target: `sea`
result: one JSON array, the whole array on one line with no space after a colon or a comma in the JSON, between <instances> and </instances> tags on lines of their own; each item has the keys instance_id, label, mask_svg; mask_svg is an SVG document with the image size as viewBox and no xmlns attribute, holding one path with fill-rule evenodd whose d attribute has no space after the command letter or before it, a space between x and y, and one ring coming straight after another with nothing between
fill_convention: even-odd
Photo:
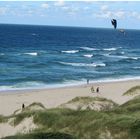
<instances>
[{"instance_id":1,"label":"sea","mask_svg":"<svg viewBox=\"0 0 140 140\"><path fill-rule=\"evenodd\" d=\"M62 87L74 85L85 84L89 78L89 82L98 82L115 81L133 79L140 79L140 30L132 30L126 29L125 33L121 32L117 29L109 28L111 29L99 28L75 27L52 26L20 25L0 24L0 91L14 90L29 89L51 88L58 87Z\"/></svg>"}]
</instances>

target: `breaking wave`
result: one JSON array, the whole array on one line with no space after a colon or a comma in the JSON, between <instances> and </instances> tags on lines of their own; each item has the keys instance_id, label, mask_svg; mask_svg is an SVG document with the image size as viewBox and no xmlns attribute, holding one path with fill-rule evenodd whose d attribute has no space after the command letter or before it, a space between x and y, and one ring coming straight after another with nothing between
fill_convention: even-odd
<instances>
[{"instance_id":1,"label":"breaking wave","mask_svg":"<svg viewBox=\"0 0 140 140\"><path fill-rule=\"evenodd\" d=\"M80 47L81 49L89 51L98 50L99 50L101 49L87 47Z\"/></svg>"},{"instance_id":2,"label":"breaking wave","mask_svg":"<svg viewBox=\"0 0 140 140\"><path fill-rule=\"evenodd\" d=\"M78 50L70 50L66 51L60 51L63 53L76 53L80 51Z\"/></svg>"},{"instance_id":3,"label":"breaking wave","mask_svg":"<svg viewBox=\"0 0 140 140\"><path fill-rule=\"evenodd\" d=\"M39 54L36 52L32 52L30 53L23 53L27 55L37 56Z\"/></svg>"},{"instance_id":4,"label":"breaking wave","mask_svg":"<svg viewBox=\"0 0 140 140\"><path fill-rule=\"evenodd\" d=\"M18 83L14 85L4 86L0 86L0 91L12 90L16 90L31 89L36 89L44 87L46 87L46 84L42 82L33 81L27 82L29 81L25 82Z\"/></svg>"},{"instance_id":5,"label":"breaking wave","mask_svg":"<svg viewBox=\"0 0 140 140\"><path fill-rule=\"evenodd\" d=\"M73 63L63 62L59 62L60 64L67 65L75 66L86 67L105 67L107 65L103 63L93 63L89 64L83 63Z\"/></svg>"},{"instance_id":6,"label":"breaking wave","mask_svg":"<svg viewBox=\"0 0 140 140\"><path fill-rule=\"evenodd\" d=\"M0 53L0 55L6 55L4 53Z\"/></svg>"},{"instance_id":7,"label":"breaking wave","mask_svg":"<svg viewBox=\"0 0 140 140\"><path fill-rule=\"evenodd\" d=\"M105 48L102 50L109 51L114 51L118 49L116 48Z\"/></svg>"},{"instance_id":8,"label":"breaking wave","mask_svg":"<svg viewBox=\"0 0 140 140\"><path fill-rule=\"evenodd\" d=\"M118 58L123 59L127 59L136 60L140 59L140 57L136 57L126 56L120 56L107 54L104 54L104 56L109 57Z\"/></svg>"},{"instance_id":9,"label":"breaking wave","mask_svg":"<svg viewBox=\"0 0 140 140\"><path fill-rule=\"evenodd\" d=\"M140 67L134 67L134 69L140 69Z\"/></svg>"},{"instance_id":10,"label":"breaking wave","mask_svg":"<svg viewBox=\"0 0 140 140\"><path fill-rule=\"evenodd\" d=\"M94 56L91 54L87 54L82 56L86 57L90 58Z\"/></svg>"},{"instance_id":11,"label":"breaking wave","mask_svg":"<svg viewBox=\"0 0 140 140\"><path fill-rule=\"evenodd\" d=\"M127 57L129 58L125 58L127 59L138 60L140 57Z\"/></svg>"}]
</instances>

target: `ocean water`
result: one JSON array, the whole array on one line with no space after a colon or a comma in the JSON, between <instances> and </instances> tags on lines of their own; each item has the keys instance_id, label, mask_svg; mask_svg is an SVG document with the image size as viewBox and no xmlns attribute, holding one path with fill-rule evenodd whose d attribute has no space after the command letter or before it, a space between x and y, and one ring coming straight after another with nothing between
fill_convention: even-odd
<instances>
[{"instance_id":1,"label":"ocean water","mask_svg":"<svg viewBox=\"0 0 140 140\"><path fill-rule=\"evenodd\" d=\"M112 29L88 28L68 27L46 26L12 25L2 25L1 23L0 28L0 90L26 89L41 88L46 88L62 86L79 84L86 83L86 78L93 82L98 81L108 81L130 79L140 79L140 30L126 30L125 35L117 30Z\"/></svg>"}]
</instances>

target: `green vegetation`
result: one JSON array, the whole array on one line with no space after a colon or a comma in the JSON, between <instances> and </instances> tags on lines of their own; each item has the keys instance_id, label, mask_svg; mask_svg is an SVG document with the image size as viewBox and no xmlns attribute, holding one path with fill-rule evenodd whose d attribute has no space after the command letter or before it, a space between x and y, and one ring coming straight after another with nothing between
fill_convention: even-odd
<instances>
[{"instance_id":1,"label":"green vegetation","mask_svg":"<svg viewBox=\"0 0 140 140\"><path fill-rule=\"evenodd\" d=\"M7 139L53 139L51 138L56 139L54 138L61 139L71 139L75 138L71 136L71 135L63 133L58 133L60 132L56 133L43 133L39 132L41 133L33 133L21 135L12 136L4 137Z\"/></svg>"},{"instance_id":2,"label":"green vegetation","mask_svg":"<svg viewBox=\"0 0 140 140\"><path fill-rule=\"evenodd\" d=\"M84 110L74 110L67 108L57 108L49 109L37 110L33 110L27 109L32 106L34 108L39 103L35 103L25 108L26 111L21 111L23 112L18 114L10 116L15 118L15 125L19 124L22 120L28 117L32 117L34 124L38 127L27 134L18 134L14 136L10 136L5 138L34 138L32 139L39 138L39 139L46 138L72 138L95 139L105 139L109 138L109 139L113 138L119 139L117 138L124 139L135 139L140 138L140 96L138 96L133 99L120 106L119 106L112 101L108 100L104 98L100 98L82 97L78 97L68 102L68 104L71 103L69 104L80 102L87 104L93 102L93 100L96 101L105 103L108 102L114 104L114 108L110 109L106 109L99 111L86 109ZM3 116L0 116L0 121L4 119Z\"/></svg>"},{"instance_id":3,"label":"green vegetation","mask_svg":"<svg viewBox=\"0 0 140 140\"><path fill-rule=\"evenodd\" d=\"M105 99L107 98L93 97L77 97L68 102L69 103L80 102L84 103L88 103L94 101L107 101L113 103L114 105L118 105L111 100Z\"/></svg>"},{"instance_id":4,"label":"green vegetation","mask_svg":"<svg viewBox=\"0 0 140 140\"><path fill-rule=\"evenodd\" d=\"M3 117L5 116L0 115L0 123L5 122L7 121L7 117Z\"/></svg>"},{"instance_id":5,"label":"green vegetation","mask_svg":"<svg viewBox=\"0 0 140 140\"><path fill-rule=\"evenodd\" d=\"M136 96L134 99L130 100L119 107L122 108L125 110L125 111L134 113L135 112L140 111L140 96Z\"/></svg>"},{"instance_id":6,"label":"green vegetation","mask_svg":"<svg viewBox=\"0 0 140 140\"><path fill-rule=\"evenodd\" d=\"M14 123L13 121L14 126L18 125L23 119L24 121L24 118L26 118L30 117L34 114L39 112L39 111L47 109L40 103L33 103L31 104L24 109L20 111L22 112L17 114L16 113L20 110L15 111L13 115L11 117L15 118L14 119Z\"/></svg>"},{"instance_id":7,"label":"green vegetation","mask_svg":"<svg viewBox=\"0 0 140 140\"><path fill-rule=\"evenodd\" d=\"M123 95L133 95L140 94L140 86L136 86L134 87L133 87L124 93Z\"/></svg>"},{"instance_id":8,"label":"green vegetation","mask_svg":"<svg viewBox=\"0 0 140 140\"><path fill-rule=\"evenodd\" d=\"M13 116L10 116L14 118L13 122L14 120L13 125L15 126L19 124L20 124L20 122L24 120L24 119L32 116L33 115L33 111L32 113L28 112L29 113L21 113L17 115L11 115Z\"/></svg>"},{"instance_id":9,"label":"green vegetation","mask_svg":"<svg viewBox=\"0 0 140 140\"><path fill-rule=\"evenodd\" d=\"M31 132L33 133L25 134L19 134L15 136L5 138L45 138L47 137L50 138L49 136L44 133L52 133L51 138L60 138L60 136L54 134L60 133L65 134L69 134L71 137L76 138L140 138L140 130L139 132L140 125L140 121L139 117L140 115L140 111L134 112L124 111L124 109L122 106L122 110L121 114L118 114L117 109L110 111L105 111L99 112L90 110L78 111L66 109L52 109L45 111L35 112L37 113L31 114L28 115L32 115L34 123L39 127ZM23 115L24 113L22 115L22 120L24 115L25 119L27 116L27 114ZM16 116L18 118L20 114ZM120 109L121 107L117 108Z\"/></svg>"},{"instance_id":10,"label":"green vegetation","mask_svg":"<svg viewBox=\"0 0 140 140\"><path fill-rule=\"evenodd\" d=\"M45 109L44 105L40 103L35 102L26 107L26 110L31 110L33 108L31 107L36 107L40 109Z\"/></svg>"},{"instance_id":11,"label":"green vegetation","mask_svg":"<svg viewBox=\"0 0 140 140\"><path fill-rule=\"evenodd\" d=\"M111 100L105 99L107 98L91 97L77 97L75 98L70 101L59 106L61 108L67 108L77 110L92 110L99 111L103 111L107 110L107 111L112 109L113 108L117 107L118 105Z\"/></svg>"}]
</instances>

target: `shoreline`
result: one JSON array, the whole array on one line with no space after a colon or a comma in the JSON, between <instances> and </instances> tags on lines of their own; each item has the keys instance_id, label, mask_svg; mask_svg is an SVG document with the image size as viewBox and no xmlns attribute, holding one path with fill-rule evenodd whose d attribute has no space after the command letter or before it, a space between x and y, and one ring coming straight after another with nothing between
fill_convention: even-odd
<instances>
[{"instance_id":1,"label":"shoreline","mask_svg":"<svg viewBox=\"0 0 140 140\"><path fill-rule=\"evenodd\" d=\"M25 91L36 91L45 90L58 89L69 88L85 86L90 85L91 87L94 83L95 85L100 84L115 83L121 82L134 81L140 81L140 77L138 75L138 78L134 77L136 78L124 78L112 79L98 80L92 81L94 80L89 81L89 84L85 83L87 82L85 78L85 82L83 81L84 82L80 81L77 81L78 83L76 84L76 80L74 84L63 84L61 85L62 84L57 84L53 85L53 84L47 87L48 86L33 88L35 87L31 88L16 88L5 90L0 90L0 95L3 94L14 94L16 92L21 92L21 93ZM59 85L60 86L57 86L55 85Z\"/></svg>"},{"instance_id":2,"label":"shoreline","mask_svg":"<svg viewBox=\"0 0 140 140\"><path fill-rule=\"evenodd\" d=\"M127 80L129 81L124 81L101 83L87 84L75 86L59 88L47 89L30 90L14 91L2 92L0 95L0 115L5 115L3 116L11 115L15 110L20 109L21 109L21 105L24 103L26 107L34 102L39 102L43 104L46 108L53 108L57 107L62 104L67 102L78 96L85 97L89 96L90 97L101 97L109 99L117 103L118 104L122 104L133 98L135 96L123 96L121 95L129 89L135 86L140 85L140 80ZM98 93L92 93L91 90L91 86L94 85L95 90L98 86L100 88L100 92Z\"/></svg>"}]
</instances>

